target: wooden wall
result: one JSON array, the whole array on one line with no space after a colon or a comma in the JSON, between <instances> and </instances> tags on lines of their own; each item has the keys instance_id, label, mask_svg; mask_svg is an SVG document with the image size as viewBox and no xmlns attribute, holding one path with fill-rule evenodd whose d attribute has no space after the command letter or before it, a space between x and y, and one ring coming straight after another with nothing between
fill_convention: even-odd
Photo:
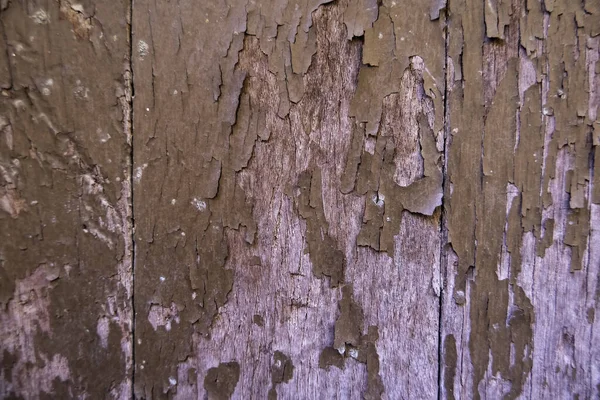
<instances>
[{"instance_id":1,"label":"wooden wall","mask_svg":"<svg viewBox=\"0 0 600 400\"><path fill-rule=\"evenodd\" d=\"M0 398L354 399L593 398L600 396L600 324L595 317L600 295L600 0L218 0L214 1L170 0L0 0Z\"/></svg>"}]
</instances>

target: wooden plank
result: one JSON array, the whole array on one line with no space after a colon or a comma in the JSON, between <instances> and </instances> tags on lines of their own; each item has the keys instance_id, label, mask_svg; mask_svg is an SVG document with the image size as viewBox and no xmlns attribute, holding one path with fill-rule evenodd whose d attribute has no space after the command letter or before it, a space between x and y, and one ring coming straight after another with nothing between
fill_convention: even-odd
<instances>
[{"instance_id":1,"label":"wooden plank","mask_svg":"<svg viewBox=\"0 0 600 400\"><path fill-rule=\"evenodd\" d=\"M589 225L598 216L592 197L593 157L592 137L597 128L597 109L598 11L597 2L540 1L499 1L491 3L466 0L450 2L448 52L449 127L446 189L449 242L445 265L448 286L444 292L442 318L443 353L441 392L443 398L592 398L598 396L598 353L591 341L597 334L596 312L598 287L597 234Z\"/></svg>"},{"instance_id":2,"label":"wooden plank","mask_svg":"<svg viewBox=\"0 0 600 400\"><path fill-rule=\"evenodd\" d=\"M125 1L15 1L0 1L0 87L0 252L0 398L127 398L131 392L132 273L130 207L130 173L128 73L129 39L129 3Z\"/></svg>"},{"instance_id":3,"label":"wooden plank","mask_svg":"<svg viewBox=\"0 0 600 400\"><path fill-rule=\"evenodd\" d=\"M403 2L364 0L332 2L238 1L210 3L181 0L175 3L138 0L134 9L134 204L136 228L135 293L136 318L135 387L137 397L224 398L300 398L433 398L437 397L440 272L440 211L442 183L444 64L444 20L438 18L440 9L418 1Z\"/></svg>"}]
</instances>

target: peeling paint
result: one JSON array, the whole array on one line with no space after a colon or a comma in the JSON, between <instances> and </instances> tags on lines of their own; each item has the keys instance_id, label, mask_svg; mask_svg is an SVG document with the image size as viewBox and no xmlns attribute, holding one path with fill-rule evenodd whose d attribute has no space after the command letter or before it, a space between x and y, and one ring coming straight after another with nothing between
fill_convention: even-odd
<instances>
[{"instance_id":1,"label":"peeling paint","mask_svg":"<svg viewBox=\"0 0 600 400\"><path fill-rule=\"evenodd\" d=\"M343 296L339 303L340 313L335 324L335 334L333 346L323 349L319 358L319 367L326 370L332 365L340 369L345 369L345 359L349 357L367 365L367 385L366 392L362 395L366 399L381 399L385 389L379 371L381 367L376 345L379 335L377 326L369 326L367 334L362 335L364 315L362 308L354 302L352 285L344 285L342 289Z\"/></svg>"},{"instance_id":2,"label":"peeling paint","mask_svg":"<svg viewBox=\"0 0 600 400\"><path fill-rule=\"evenodd\" d=\"M231 1L226 3L168 2L47 2L44 7L0 0L0 225L0 247L1 397L98 397L97 388L119 398L134 397L199 397L205 390L209 398L287 396L294 389L340 398L418 397L439 383L424 381L438 370L441 397L594 397L598 390L594 341L597 328L597 253L594 209L600 201L598 113L600 8L593 1L539 0L406 0ZM423 326L421 336L392 337L400 320L413 330L416 305L439 304L427 313L441 326ZM429 350L428 366L402 358L420 339ZM408 294L402 305L387 300L402 289ZM89 359L106 373L81 368ZM403 369L407 373L396 380L389 375ZM132 339L135 314L135 361ZM85 351L71 343L85 343Z\"/></svg>"},{"instance_id":3,"label":"peeling paint","mask_svg":"<svg viewBox=\"0 0 600 400\"><path fill-rule=\"evenodd\" d=\"M232 361L227 363L220 363L219 366L209 369L204 380L204 386L209 399L222 400L226 400L231 398L234 392L238 382L240 373L240 365L236 362Z\"/></svg>"},{"instance_id":4,"label":"peeling paint","mask_svg":"<svg viewBox=\"0 0 600 400\"><path fill-rule=\"evenodd\" d=\"M288 356L283 353L279 351L275 351L273 358L273 362L271 374L271 389L269 390L268 397L269 400L277 400L277 385L289 382L293 377L294 368L293 364L291 360Z\"/></svg>"}]
</instances>

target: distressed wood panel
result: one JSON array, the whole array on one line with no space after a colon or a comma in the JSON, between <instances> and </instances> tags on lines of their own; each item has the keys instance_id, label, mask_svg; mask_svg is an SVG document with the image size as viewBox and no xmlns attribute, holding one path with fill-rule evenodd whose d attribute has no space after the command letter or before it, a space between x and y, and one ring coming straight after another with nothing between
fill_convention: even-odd
<instances>
[{"instance_id":1,"label":"distressed wood panel","mask_svg":"<svg viewBox=\"0 0 600 400\"><path fill-rule=\"evenodd\" d=\"M128 16L130 5L127 1L48 1L2 0L0 4L0 363L0 398L126 398L131 394L132 360L131 330L132 326L132 252L130 213L130 153L128 80L129 36Z\"/></svg>"},{"instance_id":2,"label":"distressed wood panel","mask_svg":"<svg viewBox=\"0 0 600 400\"><path fill-rule=\"evenodd\" d=\"M598 346L594 342L599 330L595 317L598 306L598 250L596 185L591 183L598 177L597 144L599 2L595 1L505 1L485 2L467 0L450 2L448 13L448 73L446 210L448 235L444 265L448 282L443 295L442 322L443 352L441 393L444 398L596 398L600 387Z\"/></svg>"},{"instance_id":3,"label":"distressed wood panel","mask_svg":"<svg viewBox=\"0 0 600 400\"><path fill-rule=\"evenodd\" d=\"M600 2L559 0L322 0L136 1L0 0L0 397L35 398L390 398L594 398L600 396L600 352L597 315L600 293L600 204L598 112L600 101Z\"/></svg>"},{"instance_id":4,"label":"distressed wood panel","mask_svg":"<svg viewBox=\"0 0 600 400\"><path fill-rule=\"evenodd\" d=\"M442 183L444 63L444 21L437 8L419 1L307 1L155 2L138 0L134 9L134 164L136 349L135 388L137 397L156 398L362 398L433 398L437 397L440 275L440 211Z\"/></svg>"}]
</instances>

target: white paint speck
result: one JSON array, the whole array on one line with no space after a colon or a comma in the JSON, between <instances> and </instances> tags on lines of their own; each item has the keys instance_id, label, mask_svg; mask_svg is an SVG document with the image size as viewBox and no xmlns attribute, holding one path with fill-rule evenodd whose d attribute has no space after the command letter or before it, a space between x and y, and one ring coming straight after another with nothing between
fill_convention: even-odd
<instances>
[{"instance_id":1,"label":"white paint speck","mask_svg":"<svg viewBox=\"0 0 600 400\"><path fill-rule=\"evenodd\" d=\"M164 282L166 278L164 276L160 276L159 280L162 282Z\"/></svg>"},{"instance_id":2,"label":"white paint speck","mask_svg":"<svg viewBox=\"0 0 600 400\"><path fill-rule=\"evenodd\" d=\"M358 350L353 348L351 348L348 352L349 356L355 359L358 358Z\"/></svg>"},{"instance_id":3,"label":"white paint speck","mask_svg":"<svg viewBox=\"0 0 600 400\"><path fill-rule=\"evenodd\" d=\"M197 295L197 293L195 292L192 293L192 298L193 300L196 299Z\"/></svg>"},{"instance_id":4,"label":"white paint speck","mask_svg":"<svg viewBox=\"0 0 600 400\"><path fill-rule=\"evenodd\" d=\"M70 7L74 10L78 12L83 14L85 11L83 5L75 3L74 4L70 4Z\"/></svg>"},{"instance_id":5,"label":"white paint speck","mask_svg":"<svg viewBox=\"0 0 600 400\"><path fill-rule=\"evenodd\" d=\"M377 205L379 207L383 207L384 205L384 201L385 197L383 195L379 194L377 195L373 195L372 199L373 203Z\"/></svg>"},{"instance_id":6,"label":"white paint speck","mask_svg":"<svg viewBox=\"0 0 600 400\"><path fill-rule=\"evenodd\" d=\"M186 235L185 232L181 232L181 236L185 236Z\"/></svg>"},{"instance_id":7,"label":"white paint speck","mask_svg":"<svg viewBox=\"0 0 600 400\"><path fill-rule=\"evenodd\" d=\"M50 22L48 13L44 10L40 9L31 15L31 17L36 24L47 24Z\"/></svg>"},{"instance_id":8,"label":"white paint speck","mask_svg":"<svg viewBox=\"0 0 600 400\"><path fill-rule=\"evenodd\" d=\"M161 325L166 331L170 331L172 326L172 322L179 324L180 320L179 315L178 316L179 311L177 307L173 302L170 307L163 307L157 304L153 304L150 309L148 316L148 320L156 331Z\"/></svg>"},{"instance_id":9,"label":"white paint speck","mask_svg":"<svg viewBox=\"0 0 600 400\"><path fill-rule=\"evenodd\" d=\"M101 143L106 143L110 138L111 140L111 136L108 132L104 132L101 128L97 128L96 131L97 134L100 138Z\"/></svg>"},{"instance_id":10,"label":"white paint speck","mask_svg":"<svg viewBox=\"0 0 600 400\"><path fill-rule=\"evenodd\" d=\"M175 378L171 377L169 377L169 382L171 386L173 386L177 384L177 380Z\"/></svg>"},{"instance_id":11,"label":"white paint speck","mask_svg":"<svg viewBox=\"0 0 600 400\"><path fill-rule=\"evenodd\" d=\"M378 35L379 40L380 39L383 39L383 34L380 32Z\"/></svg>"},{"instance_id":12,"label":"white paint speck","mask_svg":"<svg viewBox=\"0 0 600 400\"><path fill-rule=\"evenodd\" d=\"M139 39L137 49L140 57L143 59L148 53L149 49L149 45L144 41Z\"/></svg>"},{"instance_id":13,"label":"white paint speck","mask_svg":"<svg viewBox=\"0 0 600 400\"><path fill-rule=\"evenodd\" d=\"M141 167L137 167L134 175L134 179L137 183L138 182L141 180L143 173L143 168Z\"/></svg>"},{"instance_id":14,"label":"white paint speck","mask_svg":"<svg viewBox=\"0 0 600 400\"><path fill-rule=\"evenodd\" d=\"M200 211L204 211L206 208L206 203L203 201L196 198L194 198L191 202L191 203L194 207Z\"/></svg>"},{"instance_id":15,"label":"white paint speck","mask_svg":"<svg viewBox=\"0 0 600 400\"><path fill-rule=\"evenodd\" d=\"M83 100L87 99L89 95L89 88L83 86L80 80L76 80L76 85L73 90L73 93L76 98Z\"/></svg>"},{"instance_id":16,"label":"white paint speck","mask_svg":"<svg viewBox=\"0 0 600 400\"><path fill-rule=\"evenodd\" d=\"M134 181L137 183L140 182L141 179L143 174L144 169L148 167L148 163L144 163L141 167L137 167L135 171L134 177Z\"/></svg>"},{"instance_id":17,"label":"white paint speck","mask_svg":"<svg viewBox=\"0 0 600 400\"><path fill-rule=\"evenodd\" d=\"M177 89L176 91L175 89L173 92L173 95L177 95L178 93Z\"/></svg>"},{"instance_id":18,"label":"white paint speck","mask_svg":"<svg viewBox=\"0 0 600 400\"><path fill-rule=\"evenodd\" d=\"M458 305L464 305L466 301L465 295L464 291L459 291L461 290L457 291L454 297L455 303Z\"/></svg>"},{"instance_id":19,"label":"white paint speck","mask_svg":"<svg viewBox=\"0 0 600 400\"><path fill-rule=\"evenodd\" d=\"M146 108L146 111L149 112L150 110L150 108Z\"/></svg>"},{"instance_id":20,"label":"white paint speck","mask_svg":"<svg viewBox=\"0 0 600 400\"><path fill-rule=\"evenodd\" d=\"M171 205L175 205L176 203L176 199L172 199L171 201Z\"/></svg>"}]
</instances>

